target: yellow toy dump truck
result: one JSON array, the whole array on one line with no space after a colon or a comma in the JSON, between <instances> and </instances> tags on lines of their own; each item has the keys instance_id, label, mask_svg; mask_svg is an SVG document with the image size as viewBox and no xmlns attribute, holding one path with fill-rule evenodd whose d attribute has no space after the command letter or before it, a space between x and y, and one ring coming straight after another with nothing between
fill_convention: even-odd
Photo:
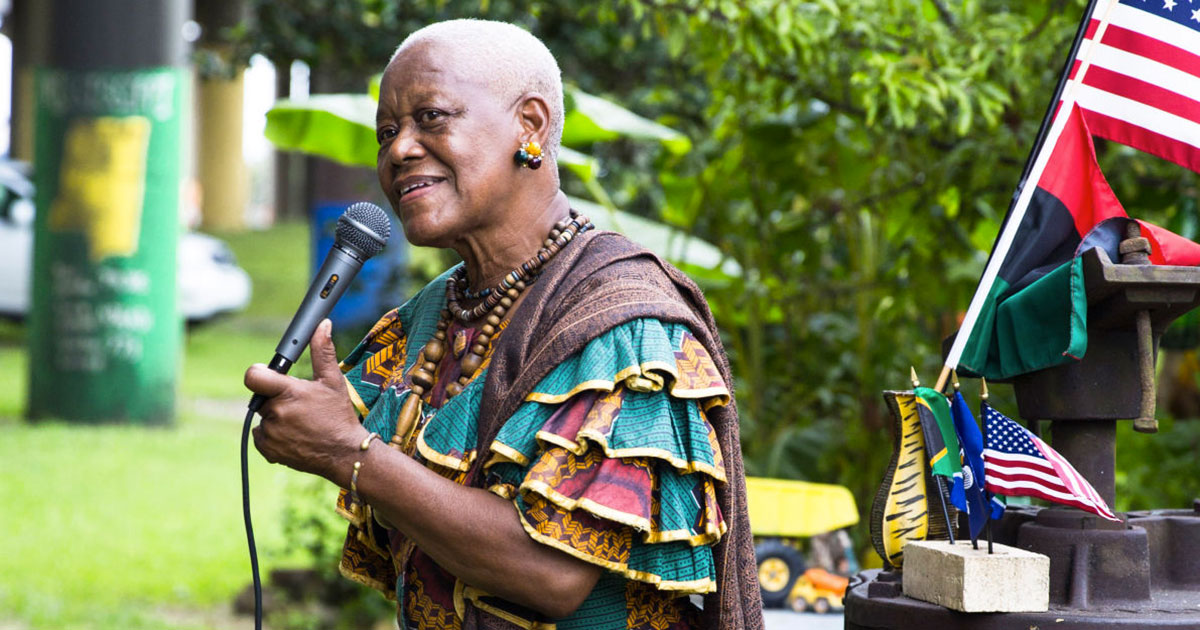
<instances>
[{"instance_id":1,"label":"yellow toy dump truck","mask_svg":"<svg viewBox=\"0 0 1200 630\"><path fill-rule=\"evenodd\" d=\"M764 607L778 608L789 604L793 609L823 612L840 607L847 580L829 571L850 572L854 567L838 567L836 558L826 550L825 562L831 565L822 569L809 570L799 540L830 533L858 523L859 515L853 496L845 486L788 480L748 477L747 482L747 496L751 530L755 537L759 579ZM847 539L842 545L843 560L853 561L853 552Z\"/></svg>"}]
</instances>

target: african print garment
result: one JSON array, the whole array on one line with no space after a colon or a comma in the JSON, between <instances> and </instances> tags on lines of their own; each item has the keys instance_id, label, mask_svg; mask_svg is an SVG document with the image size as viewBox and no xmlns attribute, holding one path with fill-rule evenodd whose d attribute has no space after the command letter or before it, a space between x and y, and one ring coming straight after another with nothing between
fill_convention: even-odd
<instances>
[{"instance_id":1,"label":"african print garment","mask_svg":"<svg viewBox=\"0 0 1200 630\"><path fill-rule=\"evenodd\" d=\"M452 349L438 366L435 384L406 451L437 473L461 484L473 460L486 456L486 485L490 491L511 500L527 533L535 540L607 569L583 604L567 619L550 620L462 583L365 508L351 512L345 490L339 496L338 511L351 522L340 565L343 574L398 599L400 623L409 628L460 628L465 602L523 628L652 628L666 630L696 627L697 610L686 596L716 590L711 547L727 530L717 505L715 484L726 481L721 451L704 412L729 401L729 393L708 353L685 327L643 318L621 325L593 340L579 353L552 370L533 390L485 451L475 443L477 417L490 356L461 394L445 402L441 387L459 377L458 361L476 333L453 324L448 331ZM385 316L343 363L351 396L367 428L390 440L399 409L410 392L408 375L423 344L432 336L445 301L444 274L402 307Z\"/></svg>"}]
</instances>

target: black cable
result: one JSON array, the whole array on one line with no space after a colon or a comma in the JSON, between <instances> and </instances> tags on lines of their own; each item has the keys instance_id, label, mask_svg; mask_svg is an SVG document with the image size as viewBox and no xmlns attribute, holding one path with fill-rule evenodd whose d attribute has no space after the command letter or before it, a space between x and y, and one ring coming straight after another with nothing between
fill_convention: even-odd
<instances>
[{"instance_id":1,"label":"black cable","mask_svg":"<svg viewBox=\"0 0 1200 630\"><path fill-rule=\"evenodd\" d=\"M258 561L250 511L248 467L248 447L251 425L255 414L256 406L252 405L245 418L241 439L241 475L243 514L252 572L255 604L255 630L262 630L262 593Z\"/></svg>"}]
</instances>

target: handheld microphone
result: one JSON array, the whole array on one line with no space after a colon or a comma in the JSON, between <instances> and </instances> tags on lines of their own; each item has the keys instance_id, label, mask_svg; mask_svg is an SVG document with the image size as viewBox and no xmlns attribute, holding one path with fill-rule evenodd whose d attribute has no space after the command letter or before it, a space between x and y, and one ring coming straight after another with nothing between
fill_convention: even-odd
<instances>
[{"instance_id":1,"label":"handheld microphone","mask_svg":"<svg viewBox=\"0 0 1200 630\"><path fill-rule=\"evenodd\" d=\"M367 259L378 253L385 245L390 235L390 223L385 212L374 203L360 202L350 206L337 222L335 242L275 350L275 354L267 368L285 375L307 346L311 337L319 323L324 320ZM250 411L256 412L267 399L256 393L249 404Z\"/></svg>"},{"instance_id":2,"label":"handheld microphone","mask_svg":"<svg viewBox=\"0 0 1200 630\"><path fill-rule=\"evenodd\" d=\"M274 357L268 367L281 374L286 374L304 350L320 322L324 320L366 260L381 251L390 236L390 223L384 211L373 203L361 202L350 206L337 222L335 242L315 277L290 324L276 348ZM248 444L253 417L267 398L256 393L249 403L241 438L241 475L243 514L251 565L255 605L254 626L256 630L261 630L263 613L261 581L250 513L248 467Z\"/></svg>"}]
</instances>

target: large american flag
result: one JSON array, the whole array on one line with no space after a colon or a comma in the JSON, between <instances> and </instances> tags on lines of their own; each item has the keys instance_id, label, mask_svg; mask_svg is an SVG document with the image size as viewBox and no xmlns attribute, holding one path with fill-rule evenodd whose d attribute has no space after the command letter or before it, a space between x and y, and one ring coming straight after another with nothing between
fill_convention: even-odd
<instances>
[{"instance_id":1,"label":"large american flag","mask_svg":"<svg viewBox=\"0 0 1200 630\"><path fill-rule=\"evenodd\" d=\"M1113 521L1119 520L1089 482L1062 456L1025 428L996 411L985 402L981 407L986 427L984 456L986 489L997 494L1035 497L1085 510Z\"/></svg>"},{"instance_id":2,"label":"large american flag","mask_svg":"<svg viewBox=\"0 0 1200 630\"><path fill-rule=\"evenodd\" d=\"M1063 98L1072 95L1084 114L1088 126L1095 135L1147 152L1200 172L1200 5L1193 0L1099 0L1095 4L1084 39L1078 51Z\"/></svg>"}]
</instances>

